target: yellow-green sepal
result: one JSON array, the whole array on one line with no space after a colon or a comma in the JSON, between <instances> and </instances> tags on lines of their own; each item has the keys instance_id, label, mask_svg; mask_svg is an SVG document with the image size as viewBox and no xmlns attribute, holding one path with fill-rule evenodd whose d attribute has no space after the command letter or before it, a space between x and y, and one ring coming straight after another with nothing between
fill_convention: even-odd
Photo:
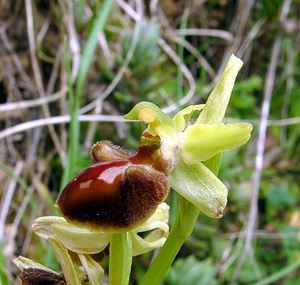
<instances>
[{"instance_id":1,"label":"yellow-green sepal","mask_svg":"<svg viewBox=\"0 0 300 285\"><path fill-rule=\"evenodd\" d=\"M231 95L232 89L233 89L236 77L243 64L242 60L232 54L229 59L225 67L225 69L221 77L210 94L203 110L200 114L196 122L196 123L203 123L212 124L219 123L223 120Z\"/></svg>"},{"instance_id":2,"label":"yellow-green sepal","mask_svg":"<svg viewBox=\"0 0 300 285\"><path fill-rule=\"evenodd\" d=\"M170 175L170 183L173 189L175 190L187 200L207 215L213 218L221 218L223 214L223 211L227 203L227 197L228 191L226 187L203 163L187 164L180 158L178 158Z\"/></svg>"},{"instance_id":3,"label":"yellow-green sepal","mask_svg":"<svg viewBox=\"0 0 300 285\"><path fill-rule=\"evenodd\" d=\"M160 108L154 104L149 102L141 102L136 105L133 108L129 113L124 116L124 119L131 120L140 120L148 124L149 124L146 131L154 135L159 135L162 139L166 136L176 135L175 125L169 116L160 110Z\"/></svg>"},{"instance_id":4,"label":"yellow-green sepal","mask_svg":"<svg viewBox=\"0 0 300 285\"><path fill-rule=\"evenodd\" d=\"M148 124L148 128L144 132L152 135L153 136L159 136L161 145L160 149L161 149L162 156L172 164L174 157L174 153L178 145L178 133L176 130L175 125L171 118L166 114L160 110L161 109L154 104L149 102L141 102L134 106L134 107L128 114L123 117L126 119L137 120L141 120Z\"/></svg>"},{"instance_id":5,"label":"yellow-green sepal","mask_svg":"<svg viewBox=\"0 0 300 285\"><path fill-rule=\"evenodd\" d=\"M13 263L17 266L20 271L22 271L26 269L32 269L30 268L42 270L55 274L59 274L58 273L47 267L46 267L43 265L32 260L22 256L19 256L13 260Z\"/></svg>"},{"instance_id":6,"label":"yellow-green sepal","mask_svg":"<svg viewBox=\"0 0 300 285\"><path fill-rule=\"evenodd\" d=\"M197 163L201 161L205 161L211 158L217 154L222 152L226 150L232 149L240 146L246 143L250 138L253 127L251 124L247 123L225 124L222 123L218 124L195 124L187 127L183 134L183 139L182 144L181 155L186 164L190 164Z\"/></svg>"},{"instance_id":7,"label":"yellow-green sepal","mask_svg":"<svg viewBox=\"0 0 300 285\"><path fill-rule=\"evenodd\" d=\"M160 110L160 108L154 104L150 102L141 102L136 105L133 108L128 114L124 115L124 119L131 120L139 120L143 121L149 125L150 130L156 131L154 130L160 125L167 125L173 127L174 127L173 121L172 121L170 117Z\"/></svg>"},{"instance_id":8,"label":"yellow-green sepal","mask_svg":"<svg viewBox=\"0 0 300 285\"><path fill-rule=\"evenodd\" d=\"M39 217L41 218L36 219L32 227L35 233L39 236L45 239L53 238L60 241L64 247L74 252L84 254L95 254L101 252L108 245L110 236L106 233L104 233L97 231L92 231L88 229L79 227L69 223L62 217L52 216Z\"/></svg>"},{"instance_id":9,"label":"yellow-green sepal","mask_svg":"<svg viewBox=\"0 0 300 285\"><path fill-rule=\"evenodd\" d=\"M80 280L77 273L73 262L69 254L67 249L57 240L52 238L49 238L48 240L52 247L53 247L55 255L59 261L62 268L65 279L67 284L77 285L81 285Z\"/></svg>"}]
</instances>

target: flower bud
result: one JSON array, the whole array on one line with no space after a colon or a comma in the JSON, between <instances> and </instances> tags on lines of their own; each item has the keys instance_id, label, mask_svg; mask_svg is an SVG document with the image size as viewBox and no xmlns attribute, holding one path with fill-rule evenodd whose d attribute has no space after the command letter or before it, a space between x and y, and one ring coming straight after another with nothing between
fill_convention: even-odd
<instances>
[{"instance_id":1,"label":"flower bud","mask_svg":"<svg viewBox=\"0 0 300 285\"><path fill-rule=\"evenodd\" d=\"M13 260L13 263L17 266L20 271L19 276L22 282L22 285L42 284L59 285L65 285L66 281L63 275L61 275L50 269L40 264L22 256L19 256Z\"/></svg>"}]
</instances>

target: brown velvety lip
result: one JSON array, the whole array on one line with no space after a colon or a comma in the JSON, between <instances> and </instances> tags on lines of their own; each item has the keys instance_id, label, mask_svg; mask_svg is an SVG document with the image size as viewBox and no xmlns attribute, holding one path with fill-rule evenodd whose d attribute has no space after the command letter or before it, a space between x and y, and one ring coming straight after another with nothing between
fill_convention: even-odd
<instances>
[{"instance_id":1,"label":"brown velvety lip","mask_svg":"<svg viewBox=\"0 0 300 285\"><path fill-rule=\"evenodd\" d=\"M57 206L68 221L72 223L94 229L109 231L118 231L127 230L141 223L152 214L153 214L159 203L163 202L167 195L169 187L166 175L148 165L140 164L133 164L130 160L117 161L97 163L83 171L66 186L60 195L57 201Z\"/></svg>"}]
</instances>

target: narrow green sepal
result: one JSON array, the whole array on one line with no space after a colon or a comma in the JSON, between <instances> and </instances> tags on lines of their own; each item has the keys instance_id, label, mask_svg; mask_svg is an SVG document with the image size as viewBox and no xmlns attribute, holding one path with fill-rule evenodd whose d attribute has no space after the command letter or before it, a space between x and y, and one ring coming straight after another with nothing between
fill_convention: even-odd
<instances>
[{"instance_id":1,"label":"narrow green sepal","mask_svg":"<svg viewBox=\"0 0 300 285\"><path fill-rule=\"evenodd\" d=\"M221 218L227 202L227 197L228 191L226 187L204 164L200 163L189 165L179 158L170 174L170 183L172 187L175 190L186 199L207 215L213 218Z\"/></svg>"},{"instance_id":2,"label":"narrow green sepal","mask_svg":"<svg viewBox=\"0 0 300 285\"><path fill-rule=\"evenodd\" d=\"M187 127L184 133L181 154L183 159L186 163L191 164L207 160L219 153L231 149L238 147L244 144L249 140L253 126L248 123L238 123L234 124L195 124Z\"/></svg>"},{"instance_id":3,"label":"narrow green sepal","mask_svg":"<svg viewBox=\"0 0 300 285\"><path fill-rule=\"evenodd\" d=\"M241 60L232 54L229 59L227 65L226 63L225 69L221 77L210 94L203 110L200 114L196 122L196 123L205 123L210 124L219 123L223 120L229 101L236 77L243 64L242 60Z\"/></svg>"},{"instance_id":4,"label":"narrow green sepal","mask_svg":"<svg viewBox=\"0 0 300 285\"><path fill-rule=\"evenodd\" d=\"M124 119L131 120L141 120L148 124L149 124L149 131L151 132L155 132L155 129L159 126L169 126L173 128L174 128L174 124L172 120L170 119L168 115L161 111L159 107L152 103L148 102L141 102L136 105L133 108L128 114L124 115Z\"/></svg>"},{"instance_id":5,"label":"narrow green sepal","mask_svg":"<svg viewBox=\"0 0 300 285\"><path fill-rule=\"evenodd\" d=\"M74 252L84 254L95 254L100 252L108 245L110 237L108 233L105 233L97 231L92 231L88 229L79 227L69 223L62 217L54 216L44 216L46 217L41 217L35 220L32 228L35 233L39 236L45 239L53 238L60 241L66 248Z\"/></svg>"}]
</instances>

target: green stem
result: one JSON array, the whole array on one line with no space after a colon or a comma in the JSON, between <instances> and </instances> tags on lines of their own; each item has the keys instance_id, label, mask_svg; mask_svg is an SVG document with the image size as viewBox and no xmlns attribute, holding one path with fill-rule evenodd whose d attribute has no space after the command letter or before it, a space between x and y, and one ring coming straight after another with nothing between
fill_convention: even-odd
<instances>
[{"instance_id":1,"label":"green stem","mask_svg":"<svg viewBox=\"0 0 300 285\"><path fill-rule=\"evenodd\" d=\"M179 196L179 206L175 220L174 224L166 241L164 245L141 281L140 285L159 285L162 281L166 273L173 262L176 256L186 239L189 237L193 230L197 221L199 214L199 209L192 204L181 196ZM221 161L221 154L219 154L204 163L216 175L218 174Z\"/></svg>"},{"instance_id":2,"label":"green stem","mask_svg":"<svg viewBox=\"0 0 300 285\"><path fill-rule=\"evenodd\" d=\"M193 205L189 202L180 196L180 202L179 209L176 216L175 221L167 240L163 247L160 251L158 255L141 281L140 285L156 285L160 284L169 268L174 260L178 252L187 238L191 234L193 230L199 214L199 210Z\"/></svg>"},{"instance_id":3,"label":"green stem","mask_svg":"<svg viewBox=\"0 0 300 285\"><path fill-rule=\"evenodd\" d=\"M177 254L184 242L191 233L197 220L199 214L199 210L189 202L181 197L181 203L177 213L175 221L168 238L163 247L143 278L140 285L159 285L168 269L171 265ZM232 55L228 63L222 76L211 93L203 110L200 114L196 122L196 123L212 123L220 123L224 116L230 97L234 82L238 72L242 65L242 61ZM217 175L220 165L221 155L217 155L205 163L212 172Z\"/></svg>"},{"instance_id":4,"label":"green stem","mask_svg":"<svg viewBox=\"0 0 300 285\"><path fill-rule=\"evenodd\" d=\"M287 266L281 270L266 278L258 282L253 284L258 285L262 285L273 284L277 281L295 270L299 267L300 267L300 259L295 262Z\"/></svg>"},{"instance_id":5,"label":"green stem","mask_svg":"<svg viewBox=\"0 0 300 285\"><path fill-rule=\"evenodd\" d=\"M26 181L21 177L15 174L14 169L11 168L1 162L0 163L0 170L6 174L8 176L17 182L21 187L24 190L25 194L31 198L32 194L31 192L30 194L30 188ZM37 204L35 204L34 199L29 199L29 203L31 207L33 212L36 213L38 208ZM53 203L52 203L48 205L51 207Z\"/></svg>"},{"instance_id":6,"label":"green stem","mask_svg":"<svg viewBox=\"0 0 300 285\"><path fill-rule=\"evenodd\" d=\"M6 259L4 255L4 251L2 241L0 241L0 284L7 285L9 284L7 273L7 263Z\"/></svg>"},{"instance_id":7,"label":"green stem","mask_svg":"<svg viewBox=\"0 0 300 285\"><path fill-rule=\"evenodd\" d=\"M110 242L109 266L109 285L126 285L129 283L129 279L131 270L132 258L132 249L131 236L128 232L122 233L113 233Z\"/></svg>"},{"instance_id":8,"label":"green stem","mask_svg":"<svg viewBox=\"0 0 300 285\"><path fill-rule=\"evenodd\" d=\"M94 20L91 31L89 34L87 41L80 59L80 63L78 72L78 76L76 82L74 95L72 86L69 86L70 111L71 115L69 133L69 139L68 162L67 168L64 173L62 181L62 187L74 176L74 167L77 162L79 148L80 142L80 123L78 118L79 116L80 100L82 96L84 87L88 73L97 44L98 40L98 34L102 31L110 13L114 2L113 0L105 0L102 5L98 10L96 18Z\"/></svg>"}]
</instances>

